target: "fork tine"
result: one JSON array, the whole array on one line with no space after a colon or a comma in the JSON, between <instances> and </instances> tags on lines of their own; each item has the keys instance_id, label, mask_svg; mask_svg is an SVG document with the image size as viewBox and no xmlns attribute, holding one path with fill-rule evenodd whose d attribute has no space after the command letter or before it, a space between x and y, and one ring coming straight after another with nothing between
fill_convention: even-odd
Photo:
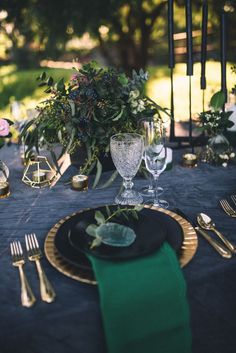
<instances>
[{"instance_id":1,"label":"fork tine","mask_svg":"<svg viewBox=\"0 0 236 353\"><path fill-rule=\"evenodd\" d=\"M29 251L30 250L29 245L28 236L26 233L25 236L26 250Z\"/></svg>"},{"instance_id":2,"label":"fork tine","mask_svg":"<svg viewBox=\"0 0 236 353\"><path fill-rule=\"evenodd\" d=\"M231 207L227 201L224 203L227 205L228 211L229 209L232 214L236 214L236 213L232 207Z\"/></svg>"},{"instance_id":3,"label":"fork tine","mask_svg":"<svg viewBox=\"0 0 236 353\"><path fill-rule=\"evenodd\" d=\"M230 206L226 200L223 200L224 204L224 205L226 209L229 213L232 213L232 210Z\"/></svg>"},{"instance_id":4,"label":"fork tine","mask_svg":"<svg viewBox=\"0 0 236 353\"><path fill-rule=\"evenodd\" d=\"M11 256L14 256L14 252L13 245L11 242L10 245Z\"/></svg>"},{"instance_id":5,"label":"fork tine","mask_svg":"<svg viewBox=\"0 0 236 353\"><path fill-rule=\"evenodd\" d=\"M16 256L18 256L19 255L18 250L17 244L15 240L13 243L13 248Z\"/></svg>"},{"instance_id":6,"label":"fork tine","mask_svg":"<svg viewBox=\"0 0 236 353\"><path fill-rule=\"evenodd\" d=\"M32 249L34 248L32 242L31 234L28 234L28 238L29 248L30 250L34 250Z\"/></svg>"},{"instance_id":7,"label":"fork tine","mask_svg":"<svg viewBox=\"0 0 236 353\"><path fill-rule=\"evenodd\" d=\"M232 216L236 216L236 212L230 205L227 200L223 199L220 203L221 203L222 207L228 215Z\"/></svg>"},{"instance_id":8,"label":"fork tine","mask_svg":"<svg viewBox=\"0 0 236 353\"><path fill-rule=\"evenodd\" d=\"M36 249L37 248L34 237L34 233L33 233L29 236L31 236L31 240L33 245L33 248Z\"/></svg>"},{"instance_id":9,"label":"fork tine","mask_svg":"<svg viewBox=\"0 0 236 353\"><path fill-rule=\"evenodd\" d=\"M226 207L225 206L224 200L220 200L220 203L222 207L226 214L227 213L229 215L230 215Z\"/></svg>"},{"instance_id":10,"label":"fork tine","mask_svg":"<svg viewBox=\"0 0 236 353\"><path fill-rule=\"evenodd\" d=\"M18 241L19 253L22 257L23 253L22 247L20 241Z\"/></svg>"},{"instance_id":11,"label":"fork tine","mask_svg":"<svg viewBox=\"0 0 236 353\"><path fill-rule=\"evenodd\" d=\"M236 195L231 195L231 198L235 205L236 205Z\"/></svg>"},{"instance_id":12,"label":"fork tine","mask_svg":"<svg viewBox=\"0 0 236 353\"><path fill-rule=\"evenodd\" d=\"M32 234L32 235L34 239L36 246L36 248L39 248L39 244L35 233Z\"/></svg>"}]
</instances>

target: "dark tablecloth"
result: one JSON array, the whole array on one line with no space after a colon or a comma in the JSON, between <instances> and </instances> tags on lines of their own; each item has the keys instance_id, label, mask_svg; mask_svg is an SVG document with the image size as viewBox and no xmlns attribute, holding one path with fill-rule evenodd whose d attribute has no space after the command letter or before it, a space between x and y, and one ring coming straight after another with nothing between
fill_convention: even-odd
<instances>
[{"instance_id":1,"label":"dark tablecloth","mask_svg":"<svg viewBox=\"0 0 236 353\"><path fill-rule=\"evenodd\" d=\"M0 151L0 159L6 162L10 169L11 196L7 199L0 200L0 353L105 353L106 349L102 325L97 287L81 283L66 277L54 269L44 257L42 264L57 293L57 300L52 304L46 304L40 300L37 274L33 263L27 263L25 267L26 273L38 300L32 309L23 308L20 304L20 289L17 269L12 266L9 250L9 242L15 239L24 240L24 233L36 232L41 246L49 229L60 219L80 209L112 202L120 187L119 177L110 188L99 190L93 190L83 193L73 191L61 181L53 189L32 189L21 182L23 168L16 147L5 148ZM187 282L191 316L191 325L193 336L193 353L235 353L236 349L235 337L236 327L236 256L229 260L221 258L208 244L204 239L199 238L199 248L194 258L183 270ZM203 164L194 169L183 168L179 163L183 151L174 151L174 164L172 170L163 173L160 178L160 183L165 189L165 198L169 201L171 208L178 207L189 216L194 218L198 212L205 212L214 219L218 227L228 238L236 243L235 219L229 217L220 209L219 200L236 192L236 166L216 167ZM139 188L147 183L145 179L137 178L134 185ZM64 180L71 174L76 174L72 166L65 176Z\"/></svg>"}]
</instances>

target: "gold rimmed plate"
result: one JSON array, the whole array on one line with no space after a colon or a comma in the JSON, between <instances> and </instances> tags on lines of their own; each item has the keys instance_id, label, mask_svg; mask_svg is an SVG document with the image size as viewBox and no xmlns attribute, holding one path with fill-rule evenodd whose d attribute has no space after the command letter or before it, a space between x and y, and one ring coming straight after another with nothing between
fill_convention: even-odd
<instances>
[{"instance_id":1,"label":"gold rimmed plate","mask_svg":"<svg viewBox=\"0 0 236 353\"><path fill-rule=\"evenodd\" d=\"M51 265L59 271L65 275L69 277L80 281L86 283L92 284L96 284L92 270L87 269L82 267L76 266L65 259L58 251L55 246L55 238L58 231L66 221L70 220L73 217L83 212L88 211L88 209L78 212L66 217L61 220L56 224L52 228L49 232L45 240L45 245L44 247L46 256ZM182 244L179 253L178 251L179 260L181 267L184 267L193 257L197 249L198 241L197 236L195 231L189 222L182 217L175 213L169 210L162 209L152 206L147 205L144 207L156 211L161 212L169 216L176 221L182 230L183 238ZM81 256L85 256L82 253ZM78 260L79 263L79 257Z\"/></svg>"}]
</instances>

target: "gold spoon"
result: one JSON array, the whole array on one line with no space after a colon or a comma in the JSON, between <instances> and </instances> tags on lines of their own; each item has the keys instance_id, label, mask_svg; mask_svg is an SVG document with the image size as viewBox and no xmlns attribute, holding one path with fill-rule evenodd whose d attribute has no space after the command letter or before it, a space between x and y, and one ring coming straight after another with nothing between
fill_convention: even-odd
<instances>
[{"instance_id":1,"label":"gold spoon","mask_svg":"<svg viewBox=\"0 0 236 353\"><path fill-rule=\"evenodd\" d=\"M206 230L210 230L214 232L222 241L226 246L232 253L236 253L236 247L227 239L226 239L224 235L215 228L215 224L209 216L203 213L199 213L197 217L198 222L201 227Z\"/></svg>"}]
</instances>

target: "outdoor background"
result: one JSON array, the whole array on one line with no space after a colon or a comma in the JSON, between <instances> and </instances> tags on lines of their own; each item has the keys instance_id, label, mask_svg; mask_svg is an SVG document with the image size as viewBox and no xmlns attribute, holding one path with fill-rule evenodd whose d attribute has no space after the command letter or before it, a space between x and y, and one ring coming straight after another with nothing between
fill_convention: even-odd
<instances>
[{"instance_id":1,"label":"outdoor background","mask_svg":"<svg viewBox=\"0 0 236 353\"><path fill-rule=\"evenodd\" d=\"M19 119L30 117L37 103L45 97L44 88L38 88L36 77L45 70L56 79L63 77L68 81L73 71L72 67L79 67L84 63L90 60L95 60L102 66L116 66L130 73L132 69L137 69L143 68L149 71L150 79L146 89L148 94L158 103L166 107L170 108L170 84L168 64L167 11L167 1L159 0L76 0L58 1L48 0L1 0L0 11L0 117L6 117ZM227 11L227 57L228 61L227 74L227 84L229 92L236 83L236 75L231 72L231 67L236 61L236 1L208 0L209 7L207 80L206 104L212 94L220 89L220 15L222 7ZM175 104L175 117L176 121L188 119L188 77L186 77L186 56L185 13L184 0L176 0L174 9L175 23L175 42L176 64L174 72ZM202 0L193 0L192 4L193 8L193 25L194 75L192 81L192 92L193 115L202 111L202 93L200 89L200 74L201 24L202 16L201 12ZM15 101L21 102L20 108L14 104Z\"/></svg>"}]
</instances>

